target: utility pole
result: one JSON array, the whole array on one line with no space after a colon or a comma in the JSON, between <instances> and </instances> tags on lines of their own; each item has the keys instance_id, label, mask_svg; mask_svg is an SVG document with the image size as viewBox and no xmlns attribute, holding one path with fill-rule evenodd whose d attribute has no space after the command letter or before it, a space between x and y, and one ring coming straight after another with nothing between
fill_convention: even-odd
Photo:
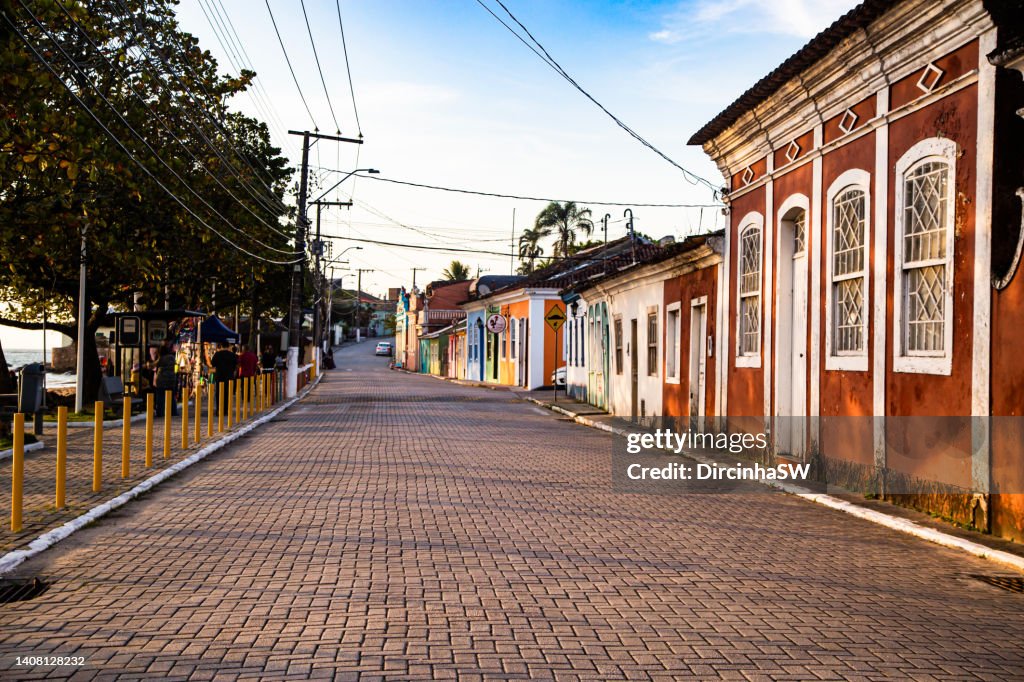
<instances>
[{"instance_id":1,"label":"utility pole","mask_svg":"<svg viewBox=\"0 0 1024 682\"><path fill-rule=\"evenodd\" d=\"M356 339L357 343L362 339L360 337L361 331L359 320L359 315L361 304L361 277L363 272L374 272L374 269L357 269L357 292L355 314Z\"/></svg>"},{"instance_id":2,"label":"utility pole","mask_svg":"<svg viewBox=\"0 0 1024 682\"><path fill-rule=\"evenodd\" d=\"M419 268L415 267L413 268L412 269L413 276L412 283L412 288L415 289L416 287L416 272L419 271L424 271L427 269L425 268Z\"/></svg>"},{"instance_id":3,"label":"utility pole","mask_svg":"<svg viewBox=\"0 0 1024 682\"><path fill-rule=\"evenodd\" d=\"M514 265L516 248L515 239L515 228L516 208L513 206L512 219L512 237L511 241L510 264L510 275L514 275Z\"/></svg>"},{"instance_id":4,"label":"utility pole","mask_svg":"<svg viewBox=\"0 0 1024 682\"><path fill-rule=\"evenodd\" d=\"M84 383L85 333L87 321L86 279L87 275L86 254L87 249L86 236L88 227L86 223L83 227L81 236L79 286L77 345L76 353L77 357L76 391L75 398L75 413L82 413L84 406Z\"/></svg>"},{"instance_id":5,"label":"utility pole","mask_svg":"<svg viewBox=\"0 0 1024 682\"><path fill-rule=\"evenodd\" d=\"M321 311L325 299L324 284L325 277L321 269L321 257L323 253L323 243L321 239L321 209L325 206L341 206L352 207L352 201L336 202L316 200L310 204L316 206L316 236L313 251L316 263L316 270L315 287L317 294L314 309L314 332L313 336L319 352L323 350L324 331L321 325L322 315Z\"/></svg>"},{"instance_id":6,"label":"utility pole","mask_svg":"<svg viewBox=\"0 0 1024 682\"><path fill-rule=\"evenodd\" d=\"M285 396L289 398L294 397L297 392L298 360L300 341L302 313L302 297L305 257L305 237L308 221L306 214L306 207L308 187L308 158L311 138L358 144L364 144L362 139L325 135L316 132L288 130L289 134L303 136L298 203L298 214L296 219L295 252L300 255L300 260L293 264L291 291L289 328L289 345L287 355L287 366L285 388Z\"/></svg>"}]
</instances>

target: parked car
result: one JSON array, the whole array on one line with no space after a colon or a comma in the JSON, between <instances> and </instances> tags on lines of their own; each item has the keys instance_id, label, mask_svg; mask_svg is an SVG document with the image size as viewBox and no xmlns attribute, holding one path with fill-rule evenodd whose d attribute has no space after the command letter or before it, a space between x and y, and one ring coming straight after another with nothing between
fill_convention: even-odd
<instances>
[{"instance_id":1,"label":"parked car","mask_svg":"<svg viewBox=\"0 0 1024 682\"><path fill-rule=\"evenodd\" d=\"M559 387L566 387L566 366L563 366L555 370L551 376L552 385Z\"/></svg>"},{"instance_id":2,"label":"parked car","mask_svg":"<svg viewBox=\"0 0 1024 682\"><path fill-rule=\"evenodd\" d=\"M380 356L391 356L393 353L393 348L391 342L379 342L376 344L375 355Z\"/></svg>"}]
</instances>

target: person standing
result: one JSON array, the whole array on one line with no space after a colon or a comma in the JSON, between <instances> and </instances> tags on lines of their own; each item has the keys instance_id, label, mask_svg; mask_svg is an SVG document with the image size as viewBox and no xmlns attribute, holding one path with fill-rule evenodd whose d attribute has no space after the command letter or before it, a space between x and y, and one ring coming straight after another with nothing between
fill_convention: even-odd
<instances>
[{"instance_id":1,"label":"person standing","mask_svg":"<svg viewBox=\"0 0 1024 682\"><path fill-rule=\"evenodd\" d=\"M158 357L154 367L155 409L156 417L164 417L166 391L171 390L171 403L170 407L172 416L177 416L177 401L176 397L177 385L177 375L175 363L175 356L172 348L165 343L158 349Z\"/></svg>"},{"instance_id":2,"label":"person standing","mask_svg":"<svg viewBox=\"0 0 1024 682\"><path fill-rule=\"evenodd\" d=\"M259 360L256 354L250 350L249 345L242 345L238 360L238 374L239 378L250 378L256 375L259 368Z\"/></svg>"},{"instance_id":3,"label":"person standing","mask_svg":"<svg viewBox=\"0 0 1024 682\"><path fill-rule=\"evenodd\" d=\"M214 369L214 381L218 383L230 381L235 378L238 361L236 354L229 349L226 343L220 343L218 346L219 350L212 356L211 363Z\"/></svg>"},{"instance_id":4,"label":"person standing","mask_svg":"<svg viewBox=\"0 0 1024 682\"><path fill-rule=\"evenodd\" d=\"M272 345L266 343L261 358L261 364L262 368L265 373L273 372L276 369L278 356Z\"/></svg>"}]
</instances>

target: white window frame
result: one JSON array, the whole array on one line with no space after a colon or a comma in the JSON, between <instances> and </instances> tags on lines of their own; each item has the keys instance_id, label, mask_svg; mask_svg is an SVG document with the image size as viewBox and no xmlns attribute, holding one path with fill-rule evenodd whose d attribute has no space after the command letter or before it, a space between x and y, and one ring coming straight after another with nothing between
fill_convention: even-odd
<instances>
[{"instance_id":1,"label":"white window frame","mask_svg":"<svg viewBox=\"0 0 1024 682\"><path fill-rule=\"evenodd\" d=\"M516 335L516 327L517 321L515 317L510 317L510 359L515 360L517 359L516 348L516 344L517 340Z\"/></svg>"},{"instance_id":2,"label":"white window frame","mask_svg":"<svg viewBox=\"0 0 1024 682\"><path fill-rule=\"evenodd\" d=\"M650 377L659 377L661 372L660 353L661 349L660 336L662 327L662 323L657 306L650 306L644 318L645 326L644 338L645 342L645 360L644 375ZM652 346L655 363L654 371L651 371L651 364L650 360L652 352ZM650 329L652 317L655 325L653 340Z\"/></svg>"},{"instance_id":3,"label":"white window frame","mask_svg":"<svg viewBox=\"0 0 1024 682\"><path fill-rule=\"evenodd\" d=\"M735 367L760 368L762 362L761 357L763 346L764 322L764 286L765 264L764 243L765 239L764 230L764 218L762 214L755 212L746 214L739 222L736 269L736 330ZM744 354L742 350L743 324L742 320L743 312L741 289L742 278L743 242L743 234L752 228L758 229L760 238L759 249L760 268L758 282L758 315L759 323L757 352Z\"/></svg>"},{"instance_id":4,"label":"white window frame","mask_svg":"<svg viewBox=\"0 0 1024 682\"><path fill-rule=\"evenodd\" d=\"M954 306L954 266L957 144L948 138L928 138L915 144L900 158L895 167L894 287L893 291L894 311L893 372L928 374L950 376L952 371ZM905 353L905 322L903 315L907 305L904 299L905 273L903 255L905 220L905 176L921 164L936 161L946 163L948 167L948 179L946 209L946 232L945 285L943 344L943 352L931 355Z\"/></svg>"},{"instance_id":5,"label":"white window frame","mask_svg":"<svg viewBox=\"0 0 1024 682\"><path fill-rule=\"evenodd\" d=\"M826 285L825 316L825 367L826 371L858 371L867 372L869 368L868 355L871 338L869 334L870 326L870 293L872 227L871 212L870 173L862 169L849 169L838 176L828 189L825 208L826 262L825 281ZM833 326L834 306L833 256L834 248L834 201L840 195L851 189L862 191L864 195L864 250L862 310L863 328L862 332L863 346L861 352L837 354L834 350L834 330Z\"/></svg>"},{"instance_id":6,"label":"white window frame","mask_svg":"<svg viewBox=\"0 0 1024 682\"><path fill-rule=\"evenodd\" d=\"M664 364L665 370L665 383L677 385L681 383L680 361L681 349L681 302L675 302L666 306L665 331L666 335ZM674 339L667 338L670 328L674 335ZM675 316L674 325L672 321L673 312ZM670 368L674 371L669 372Z\"/></svg>"}]
</instances>

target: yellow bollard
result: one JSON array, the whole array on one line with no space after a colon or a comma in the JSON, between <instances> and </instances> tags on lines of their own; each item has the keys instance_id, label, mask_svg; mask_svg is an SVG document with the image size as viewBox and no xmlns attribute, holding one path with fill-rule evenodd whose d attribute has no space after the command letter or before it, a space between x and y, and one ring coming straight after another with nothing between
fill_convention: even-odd
<instances>
[{"instance_id":1,"label":"yellow bollard","mask_svg":"<svg viewBox=\"0 0 1024 682\"><path fill-rule=\"evenodd\" d=\"M249 401L250 389L249 378L247 377L242 380L244 397L243 402L243 417L247 420L250 416L250 399Z\"/></svg>"},{"instance_id":2,"label":"yellow bollard","mask_svg":"<svg viewBox=\"0 0 1024 682\"><path fill-rule=\"evenodd\" d=\"M217 430L219 434L224 431L224 418L225 396L225 382L219 380L216 385L218 394L218 425Z\"/></svg>"},{"instance_id":3,"label":"yellow bollard","mask_svg":"<svg viewBox=\"0 0 1024 682\"><path fill-rule=\"evenodd\" d=\"M94 405L94 445L93 472L93 492L99 492L102 488L102 465L103 433L104 401L96 401Z\"/></svg>"},{"instance_id":4,"label":"yellow bollard","mask_svg":"<svg viewBox=\"0 0 1024 682\"><path fill-rule=\"evenodd\" d=\"M227 402L227 412L226 425L229 431L233 423L233 411L234 389L234 380L230 380L226 382Z\"/></svg>"},{"instance_id":5,"label":"yellow bollard","mask_svg":"<svg viewBox=\"0 0 1024 682\"><path fill-rule=\"evenodd\" d=\"M66 503L65 496L66 474L67 434L67 407L59 406L57 414L58 427L57 434L56 490L55 501L55 507L58 509L63 509Z\"/></svg>"},{"instance_id":6,"label":"yellow bollard","mask_svg":"<svg viewBox=\"0 0 1024 682\"><path fill-rule=\"evenodd\" d=\"M195 406L195 419L193 439L197 445L201 439L201 426L202 422L201 420L202 412L201 408L202 402L202 393L203 393L201 385L198 385L194 394Z\"/></svg>"},{"instance_id":7,"label":"yellow bollard","mask_svg":"<svg viewBox=\"0 0 1024 682\"><path fill-rule=\"evenodd\" d=\"M155 395L151 391L146 398L146 416L145 439L145 466L148 468L153 466L153 453L154 409Z\"/></svg>"},{"instance_id":8,"label":"yellow bollard","mask_svg":"<svg viewBox=\"0 0 1024 682\"><path fill-rule=\"evenodd\" d=\"M235 378L234 383L234 422L236 425L240 423L241 419L240 409L242 400L241 380Z\"/></svg>"},{"instance_id":9,"label":"yellow bollard","mask_svg":"<svg viewBox=\"0 0 1024 682\"><path fill-rule=\"evenodd\" d=\"M123 399L123 414L122 437L121 460L121 472L122 478L128 478L130 475L130 441L131 407L131 398L126 395Z\"/></svg>"},{"instance_id":10,"label":"yellow bollard","mask_svg":"<svg viewBox=\"0 0 1024 682\"><path fill-rule=\"evenodd\" d=\"M171 449L171 419L173 395L173 391L166 389L164 399L164 414L163 437L163 456L165 460L170 457Z\"/></svg>"},{"instance_id":11,"label":"yellow bollard","mask_svg":"<svg viewBox=\"0 0 1024 682\"><path fill-rule=\"evenodd\" d=\"M213 384L207 384L207 437L213 437L213 407L215 402L214 397L214 388Z\"/></svg>"},{"instance_id":12,"label":"yellow bollard","mask_svg":"<svg viewBox=\"0 0 1024 682\"><path fill-rule=\"evenodd\" d=\"M16 533L22 530L23 479L24 457L24 413L14 413L13 427L12 476L11 531Z\"/></svg>"},{"instance_id":13,"label":"yellow bollard","mask_svg":"<svg viewBox=\"0 0 1024 682\"><path fill-rule=\"evenodd\" d=\"M190 409L188 404L189 390L187 386L182 388L182 401L181 424L181 441L183 451L189 447L189 423Z\"/></svg>"}]
</instances>

